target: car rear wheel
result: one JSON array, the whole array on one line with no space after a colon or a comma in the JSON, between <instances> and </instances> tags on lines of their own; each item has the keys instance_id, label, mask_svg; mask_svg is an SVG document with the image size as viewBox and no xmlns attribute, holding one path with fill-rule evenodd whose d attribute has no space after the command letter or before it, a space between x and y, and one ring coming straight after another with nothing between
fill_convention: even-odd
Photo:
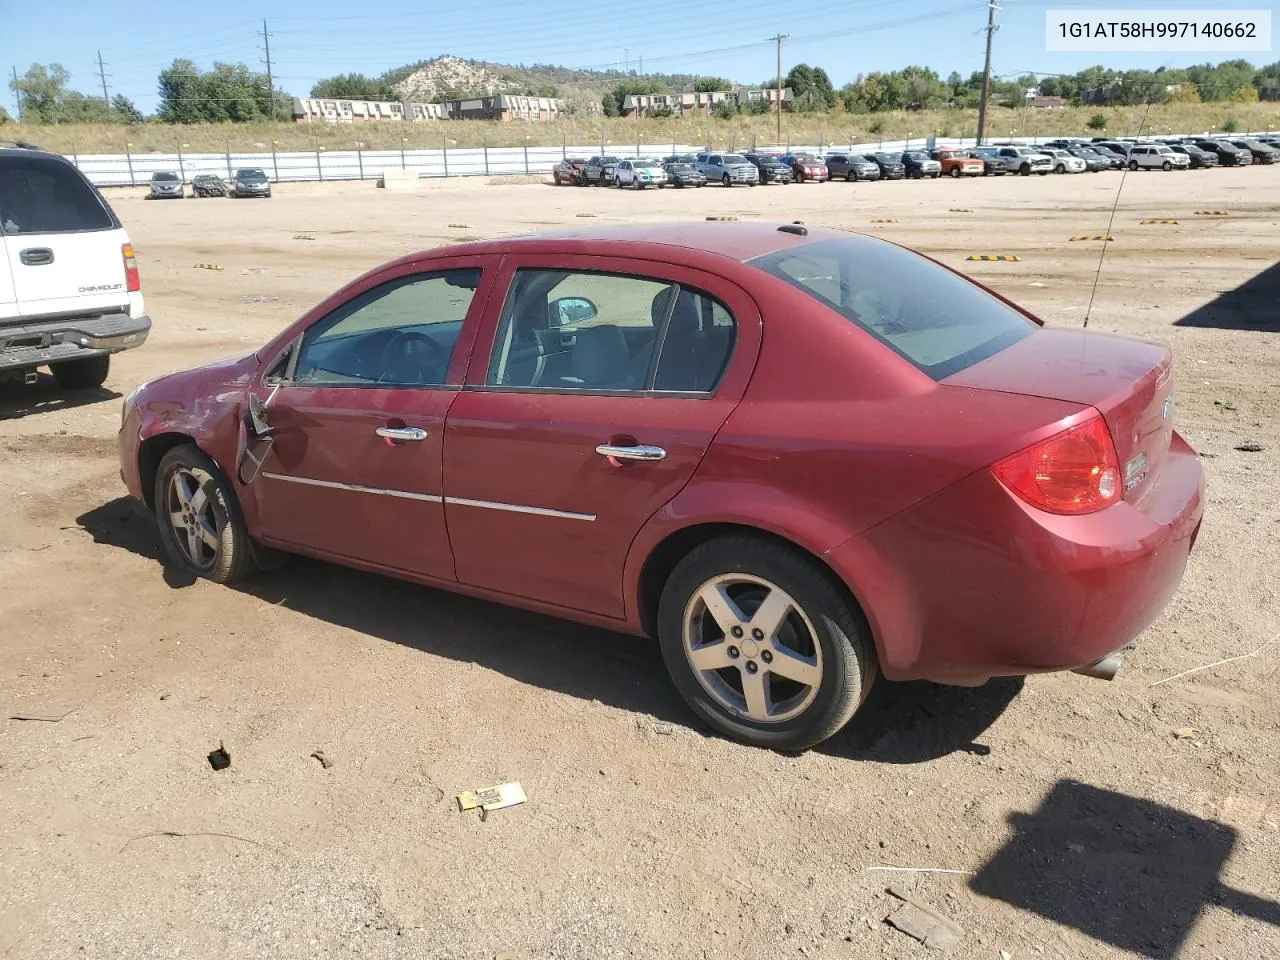
<instances>
[{"instance_id":1,"label":"car rear wheel","mask_svg":"<svg viewBox=\"0 0 1280 960\"><path fill-rule=\"evenodd\" d=\"M60 388L70 390L90 389L100 386L105 380L109 371L110 356L105 354L79 359L63 361L50 364L50 370Z\"/></svg>"},{"instance_id":2,"label":"car rear wheel","mask_svg":"<svg viewBox=\"0 0 1280 960\"><path fill-rule=\"evenodd\" d=\"M857 180L856 173L851 170L846 173L845 178L846 182L853 182Z\"/></svg>"},{"instance_id":3,"label":"car rear wheel","mask_svg":"<svg viewBox=\"0 0 1280 960\"><path fill-rule=\"evenodd\" d=\"M797 750L812 746L839 731L865 699L877 671L874 650L864 617L843 590L815 563L783 545L749 536L728 536L709 541L689 553L674 569L661 596L658 624L660 647L674 683L694 711L718 731L745 743L774 749Z\"/></svg>"},{"instance_id":4,"label":"car rear wheel","mask_svg":"<svg viewBox=\"0 0 1280 960\"><path fill-rule=\"evenodd\" d=\"M169 562L190 574L220 583L228 583L246 576L255 570L251 541L237 500L229 482L216 463L195 446L184 444L170 450L161 460L157 470L154 491L154 507L159 535Z\"/></svg>"},{"instance_id":5,"label":"car rear wheel","mask_svg":"<svg viewBox=\"0 0 1280 960\"><path fill-rule=\"evenodd\" d=\"M1135 160L1131 160L1128 165L1129 170L1136 172L1139 168L1139 163Z\"/></svg>"}]
</instances>

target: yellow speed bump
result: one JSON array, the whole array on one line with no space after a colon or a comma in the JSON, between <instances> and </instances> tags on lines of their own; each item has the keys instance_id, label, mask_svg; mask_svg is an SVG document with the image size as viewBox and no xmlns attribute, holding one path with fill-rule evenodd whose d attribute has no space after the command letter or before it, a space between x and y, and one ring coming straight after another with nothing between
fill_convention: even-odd
<instances>
[{"instance_id":1,"label":"yellow speed bump","mask_svg":"<svg viewBox=\"0 0 1280 960\"><path fill-rule=\"evenodd\" d=\"M195 263L192 268L217 271L221 271L224 269L222 265L210 263Z\"/></svg>"},{"instance_id":2,"label":"yellow speed bump","mask_svg":"<svg viewBox=\"0 0 1280 960\"><path fill-rule=\"evenodd\" d=\"M1196 210L1194 215L1201 216L1207 216L1222 217L1229 216L1229 211L1225 210Z\"/></svg>"},{"instance_id":3,"label":"yellow speed bump","mask_svg":"<svg viewBox=\"0 0 1280 960\"><path fill-rule=\"evenodd\" d=\"M996 262L1017 262L1021 260L1017 255L971 255L966 258L969 261Z\"/></svg>"},{"instance_id":4,"label":"yellow speed bump","mask_svg":"<svg viewBox=\"0 0 1280 960\"><path fill-rule=\"evenodd\" d=\"M313 241L317 238L313 235L305 234L295 234L291 239L298 240L304 240Z\"/></svg>"},{"instance_id":5,"label":"yellow speed bump","mask_svg":"<svg viewBox=\"0 0 1280 960\"><path fill-rule=\"evenodd\" d=\"M740 219L736 216L707 216L705 221L713 221L724 222L737 221Z\"/></svg>"},{"instance_id":6,"label":"yellow speed bump","mask_svg":"<svg viewBox=\"0 0 1280 960\"><path fill-rule=\"evenodd\" d=\"M948 212L959 213L972 213L975 211L971 208L950 208Z\"/></svg>"},{"instance_id":7,"label":"yellow speed bump","mask_svg":"<svg viewBox=\"0 0 1280 960\"><path fill-rule=\"evenodd\" d=\"M869 220L872 223L895 223L899 222L895 219L887 218L877 218Z\"/></svg>"},{"instance_id":8,"label":"yellow speed bump","mask_svg":"<svg viewBox=\"0 0 1280 960\"><path fill-rule=\"evenodd\" d=\"M1070 241L1112 241L1115 239L1109 235L1077 235L1070 237Z\"/></svg>"},{"instance_id":9,"label":"yellow speed bump","mask_svg":"<svg viewBox=\"0 0 1280 960\"><path fill-rule=\"evenodd\" d=\"M1180 222L1176 219L1160 218L1140 219L1140 224L1144 225L1157 224L1176 225Z\"/></svg>"},{"instance_id":10,"label":"yellow speed bump","mask_svg":"<svg viewBox=\"0 0 1280 960\"><path fill-rule=\"evenodd\" d=\"M464 229L471 229L471 226L469 224L459 223L450 223L447 225L449 228Z\"/></svg>"}]
</instances>

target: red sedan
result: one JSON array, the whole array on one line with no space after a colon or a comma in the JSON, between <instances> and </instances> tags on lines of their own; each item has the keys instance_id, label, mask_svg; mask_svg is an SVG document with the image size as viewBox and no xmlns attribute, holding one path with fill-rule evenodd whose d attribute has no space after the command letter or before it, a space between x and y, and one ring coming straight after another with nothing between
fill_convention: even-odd
<instances>
[{"instance_id":1,"label":"red sedan","mask_svg":"<svg viewBox=\"0 0 1280 960\"><path fill-rule=\"evenodd\" d=\"M1177 588L1202 518L1203 476L1196 454L1173 428L1171 355L1162 345L1051 327L937 262L878 239L815 228L701 222L510 238L422 251L373 270L322 302L256 352L144 383L125 401L120 441L123 481L154 512L169 561L220 583L246 575L275 547L657 639L675 683L697 713L721 732L753 744L801 749L835 733L861 705L875 676L975 685L993 676L1068 669L1109 677L1119 663L1113 654L1149 625Z\"/></svg>"}]
</instances>

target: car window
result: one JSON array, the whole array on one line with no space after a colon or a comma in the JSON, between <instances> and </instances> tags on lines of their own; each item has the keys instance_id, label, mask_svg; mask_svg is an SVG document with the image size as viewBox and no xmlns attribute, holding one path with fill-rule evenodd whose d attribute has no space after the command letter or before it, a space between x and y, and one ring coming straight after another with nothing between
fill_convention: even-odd
<instances>
[{"instance_id":1,"label":"car window","mask_svg":"<svg viewBox=\"0 0 1280 960\"><path fill-rule=\"evenodd\" d=\"M852 237L801 245L751 260L751 264L790 284L851 321L931 377L940 380L1006 348L1037 329L1031 321L973 283L908 250L869 238Z\"/></svg>"},{"instance_id":2,"label":"car window","mask_svg":"<svg viewBox=\"0 0 1280 960\"><path fill-rule=\"evenodd\" d=\"M480 269L461 269L429 274L415 274L385 283L352 299L312 325L303 336L295 377L297 383L358 386L428 386L444 384L452 353L481 277Z\"/></svg>"},{"instance_id":3,"label":"car window","mask_svg":"<svg viewBox=\"0 0 1280 960\"><path fill-rule=\"evenodd\" d=\"M644 391L710 392L717 385L732 352L736 333L733 317L723 305L705 293L660 280L621 274L525 268L516 272L504 306L487 377L488 385L587 392Z\"/></svg>"},{"instance_id":4,"label":"car window","mask_svg":"<svg viewBox=\"0 0 1280 960\"><path fill-rule=\"evenodd\" d=\"M98 194L70 164L57 158L30 155L0 157L0 232L13 235L109 230L117 228L114 218Z\"/></svg>"}]
</instances>

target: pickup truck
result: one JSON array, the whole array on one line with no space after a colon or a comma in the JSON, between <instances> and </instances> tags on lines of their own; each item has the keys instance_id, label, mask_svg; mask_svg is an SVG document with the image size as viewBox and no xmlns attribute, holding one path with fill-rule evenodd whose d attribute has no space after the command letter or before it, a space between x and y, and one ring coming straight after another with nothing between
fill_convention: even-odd
<instances>
[{"instance_id":1,"label":"pickup truck","mask_svg":"<svg viewBox=\"0 0 1280 960\"><path fill-rule=\"evenodd\" d=\"M614 156L602 156L598 155L590 158L582 169L583 183L587 185L605 186L610 185L613 181L617 165L621 158Z\"/></svg>"},{"instance_id":2,"label":"pickup truck","mask_svg":"<svg viewBox=\"0 0 1280 960\"><path fill-rule=\"evenodd\" d=\"M22 142L0 150L0 379L36 383L40 366L48 366L59 386L69 390L99 387L107 377L111 354L143 344L152 323L145 313L134 251L128 235L107 202L74 165L62 157Z\"/></svg>"}]
</instances>

